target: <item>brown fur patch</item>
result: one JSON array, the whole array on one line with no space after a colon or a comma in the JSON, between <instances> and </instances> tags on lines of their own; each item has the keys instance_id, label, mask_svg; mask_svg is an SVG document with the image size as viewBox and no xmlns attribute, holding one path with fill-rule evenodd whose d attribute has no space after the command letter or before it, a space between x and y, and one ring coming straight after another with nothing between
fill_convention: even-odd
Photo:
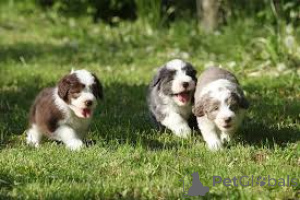
<instances>
[{"instance_id":1,"label":"brown fur patch","mask_svg":"<svg viewBox=\"0 0 300 200\"><path fill-rule=\"evenodd\" d=\"M196 102L195 106L194 107L193 112L195 116L200 117L204 116L206 113L210 119L214 119L215 117L215 110L216 106L218 109L220 105L220 102L219 101L214 99L211 97L210 98L210 93L203 95L200 99L200 101Z\"/></svg>"},{"instance_id":2,"label":"brown fur patch","mask_svg":"<svg viewBox=\"0 0 300 200\"><path fill-rule=\"evenodd\" d=\"M76 94L80 93L85 86L85 85L81 83L76 75L77 74L70 74L65 76L59 81L58 86L58 94L65 102L69 104L71 100L71 98L76 98L79 96Z\"/></svg>"},{"instance_id":3,"label":"brown fur patch","mask_svg":"<svg viewBox=\"0 0 300 200\"><path fill-rule=\"evenodd\" d=\"M217 114L220 107L221 102L218 100L212 99L214 98L209 97L209 99L208 97L204 103L204 111L209 119L213 120L215 119Z\"/></svg>"},{"instance_id":4,"label":"brown fur patch","mask_svg":"<svg viewBox=\"0 0 300 200\"><path fill-rule=\"evenodd\" d=\"M200 117L204 116L206 114L209 119L214 120L216 117L218 111L220 107L221 102L219 100L215 99L209 95L211 94L209 92L201 97L200 101L196 102L194 112L195 116Z\"/></svg>"},{"instance_id":5,"label":"brown fur patch","mask_svg":"<svg viewBox=\"0 0 300 200\"><path fill-rule=\"evenodd\" d=\"M46 134L49 134L53 132L57 129L58 125L58 121L63 119L64 117L62 113L57 107L56 105L55 105L53 93L54 95L54 88L47 88L43 90L42 90L36 98L31 108L30 117L30 125L35 124L39 127L40 131Z\"/></svg>"}]
</instances>

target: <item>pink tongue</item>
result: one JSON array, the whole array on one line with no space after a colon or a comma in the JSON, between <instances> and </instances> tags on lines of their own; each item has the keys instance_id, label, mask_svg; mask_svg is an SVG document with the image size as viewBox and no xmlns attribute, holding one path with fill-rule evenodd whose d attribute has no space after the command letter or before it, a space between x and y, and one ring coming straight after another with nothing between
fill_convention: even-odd
<instances>
[{"instance_id":1,"label":"pink tongue","mask_svg":"<svg viewBox=\"0 0 300 200\"><path fill-rule=\"evenodd\" d=\"M83 109L83 115L86 119L87 118L91 117L91 110L86 108L87 109Z\"/></svg>"},{"instance_id":2,"label":"pink tongue","mask_svg":"<svg viewBox=\"0 0 300 200\"><path fill-rule=\"evenodd\" d=\"M177 96L179 100L180 101L184 103L187 103L189 100L189 94L187 93L181 93L177 94Z\"/></svg>"}]
</instances>

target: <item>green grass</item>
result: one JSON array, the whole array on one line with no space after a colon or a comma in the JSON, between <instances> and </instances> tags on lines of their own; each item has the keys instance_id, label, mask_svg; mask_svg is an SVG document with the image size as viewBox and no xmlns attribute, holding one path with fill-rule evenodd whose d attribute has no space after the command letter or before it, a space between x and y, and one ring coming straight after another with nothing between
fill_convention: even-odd
<instances>
[{"instance_id":1,"label":"green grass","mask_svg":"<svg viewBox=\"0 0 300 200\"><path fill-rule=\"evenodd\" d=\"M300 87L298 58L295 50L283 57L284 49L276 49L273 43L270 26L261 28L250 20L239 22L229 27L224 27L218 34L206 35L196 28L196 22L177 22L168 29L156 30L139 21L132 23L122 22L116 28L103 24L93 24L87 19L64 18L50 12L44 13L31 7L19 7L1 6L0 11L0 193L0 199L182 199L182 177L198 171L202 183L211 189L204 199L294 199L300 187L272 187L266 186L240 187L226 187L220 184L213 187L213 175L229 178L245 175L284 178L288 175L297 179L299 174L300 105L299 101ZM242 127L233 143L225 151L214 153L207 150L200 134L196 133L189 140L182 140L167 133L158 133L154 131L147 117L147 109L145 100L146 88L157 67L169 60L178 57L184 58L194 64L200 74L204 67L212 62L221 64L235 73L239 78L252 105ZM105 86L105 101L98 106L88 137L96 140L96 144L79 152L70 152L62 145L47 141L37 150L25 145L24 138L29 108L35 96L42 88L55 85L59 78L70 71L72 67L76 69L84 68L95 72ZM276 69L276 63L283 63L288 67L282 71ZM186 176L186 187L190 186L191 176ZM269 42L262 46L259 37ZM300 31L294 30L295 36Z\"/></svg>"}]
</instances>

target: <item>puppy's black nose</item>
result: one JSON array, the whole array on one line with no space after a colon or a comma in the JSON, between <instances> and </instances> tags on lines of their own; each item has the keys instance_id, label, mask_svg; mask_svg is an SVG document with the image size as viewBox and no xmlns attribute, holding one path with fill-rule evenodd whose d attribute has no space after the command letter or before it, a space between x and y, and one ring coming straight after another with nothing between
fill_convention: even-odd
<instances>
[{"instance_id":1,"label":"puppy's black nose","mask_svg":"<svg viewBox=\"0 0 300 200\"><path fill-rule=\"evenodd\" d=\"M230 117L228 117L223 120L227 123L231 122L232 118Z\"/></svg>"},{"instance_id":2,"label":"puppy's black nose","mask_svg":"<svg viewBox=\"0 0 300 200\"><path fill-rule=\"evenodd\" d=\"M88 107L92 106L93 102L94 101L89 100L86 100L85 103L86 106Z\"/></svg>"},{"instance_id":3,"label":"puppy's black nose","mask_svg":"<svg viewBox=\"0 0 300 200\"><path fill-rule=\"evenodd\" d=\"M187 82L183 82L182 84L183 88L187 88L189 85L189 83Z\"/></svg>"}]
</instances>

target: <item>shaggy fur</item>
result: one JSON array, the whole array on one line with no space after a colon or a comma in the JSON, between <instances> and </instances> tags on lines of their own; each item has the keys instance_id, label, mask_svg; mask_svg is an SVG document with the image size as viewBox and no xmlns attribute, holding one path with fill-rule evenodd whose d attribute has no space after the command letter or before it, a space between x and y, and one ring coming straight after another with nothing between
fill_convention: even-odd
<instances>
[{"instance_id":1,"label":"shaggy fur","mask_svg":"<svg viewBox=\"0 0 300 200\"><path fill-rule=\"evenodd\" d=\"M211 67L203 72L201 76L199 77L194 97L195 99L195 104L193 112L197 118L198 126L210 150L217 150L222 148L225 141L229 141L231 137L236 131L242 121L245 111L249 106L249 104L245 97L237 79L233 74L223 69L215 67Z\"/></svg>"},{"instance_id":2,"label":"shaggy fur","mask_svg":"<svg viewBox=\"0 0 300 200\"><path fill-rule=\"evenodd\" d=\"M67 147L72 150L79 150L83 145L83 139L87 131L95 108L97 103L96 99L103 99L103 94L102 87L97 77L86 70L78 70L72 72L61 79L56 87L43 89L36 98L31 108L29 120L29 128L27 131L27 144L38 147L43 136L56 140L61 141L66 144Z\"/></svg>"},{"instance_id":3,"label":"shaggy fur","mask_svg":"<svg viewBox=\"0 0 300 200\"><path fill-rule=\"evenodd\" d=\"M151 117L158 128L161 129L167 128L171 130L174 134L180 137L187 138L191 133L191 128L189 124L189 119L192 119L192 112L193 96L197 79L196 78L196 71L191 64L178 59L176 59L169 62L164 66L160 68L150 84L149 89L148 97L147 99Z\"/></svg>"}]
</instances>

